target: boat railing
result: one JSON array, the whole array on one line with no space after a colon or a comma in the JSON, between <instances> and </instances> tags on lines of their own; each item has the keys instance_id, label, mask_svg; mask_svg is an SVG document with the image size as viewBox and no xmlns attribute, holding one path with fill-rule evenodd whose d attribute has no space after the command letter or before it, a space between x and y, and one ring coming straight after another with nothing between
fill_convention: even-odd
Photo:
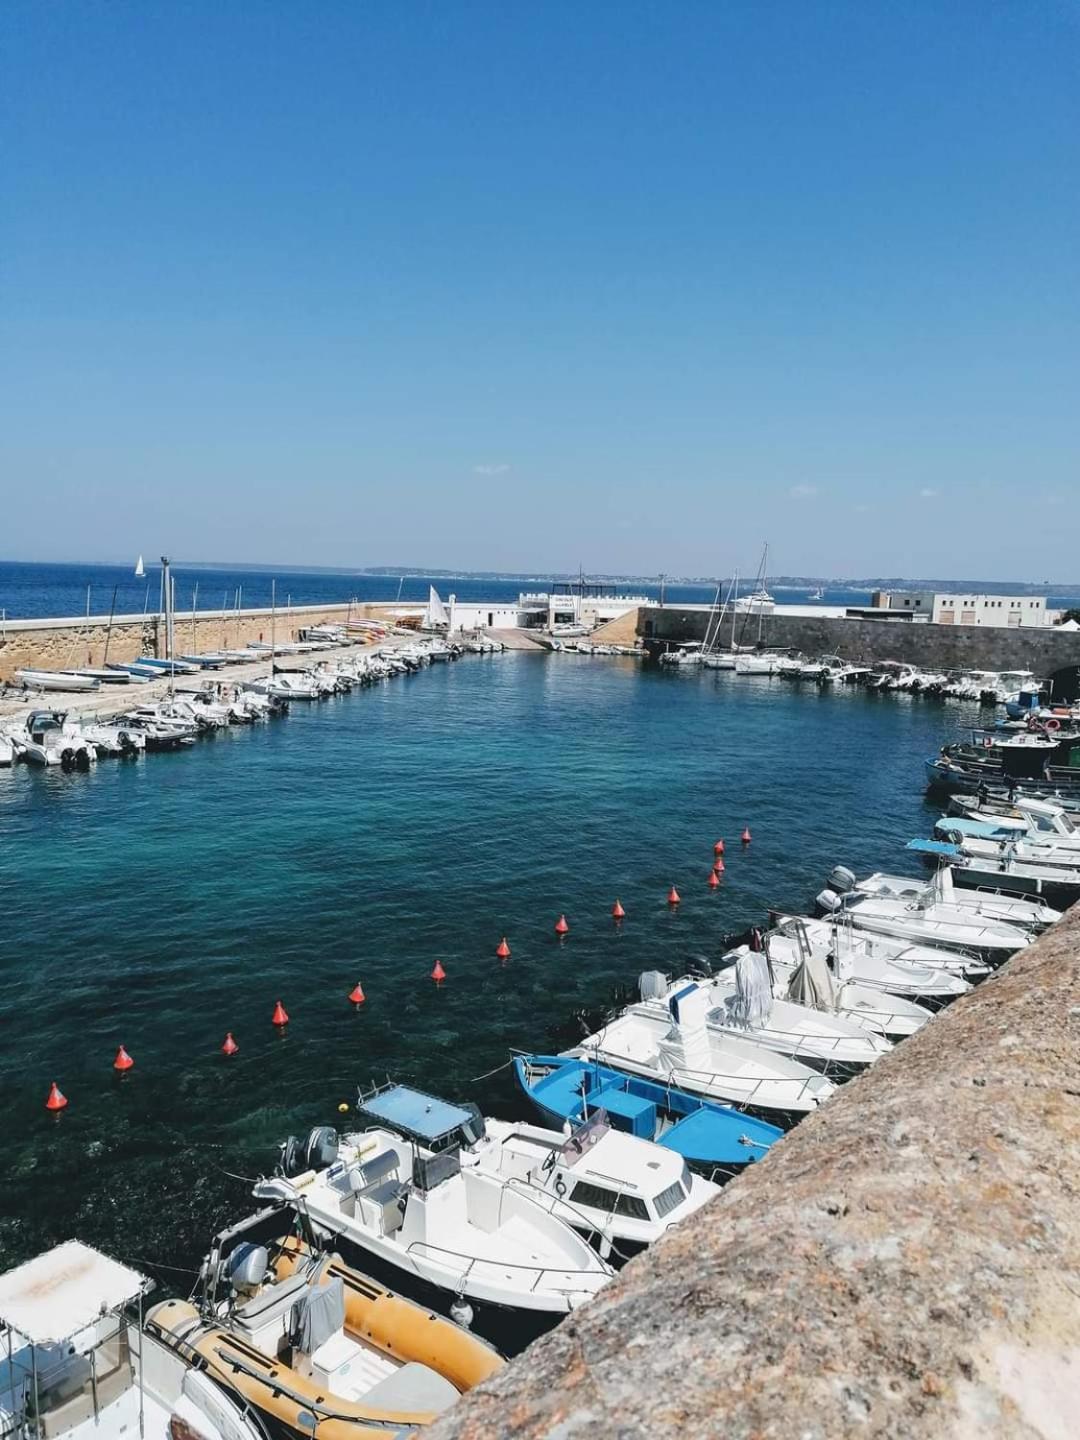
<instances>
[{"instance_id":1,"label":"boat railing","mask_svg":"<svg viewBox=\"0 0 1080 1440\"><path fill-rule=\"evenodd\" d=\"M739 1098L730 1102L737 1105L754 1103L755 1098L762 1089L769 1091L782 1087L793 1087L795 1101L800 1099L817 1088L816 1083L825 1078L818 1072L809 1072L805 1078L764 1076L755 1080L750 1080L744 1075L712 1071L706 1072L679 1065L672 1070L673 1079L684 1076L691 1080L695 1085L710 1086L723 1085L730 1094L737 1090Z\"/></svg>"},{"instance_id":2,"label":"boat railing","mask_svg":"<svg viewBox=\"0 0 1080 1440\"><path fill-rule=\"evenodd\" d=\"M569 1276L593 1276L600 1272L593 1270L585 1270L571 1266L560 1269L546 1267L523 1265L519 1263L485 1259L481 1257L464 1255L448 1248L421 1241L413 1241L406 1248L406 1254L412 1255L417 1252L437 1261L442 1257L465 1263L459 1278L459 1284L463 1287L475 1268L481 1266L490 1266L497 1270L501 1276L508 1276L509 1272L520 1274L523 1280L533 1276L528 1288L532 1293L541 1288L544 1277L549 1276L553 1279ZM552 1283L547 1287L556 1290L565 1290L565 1286Z\"/></svg>"},{"instance_id":3,"label":"boat railing","mask_svg":"<svg viewBox=\"0 0 1080 1440\"><path fill-rule=\"evenodd\" d=\"M812 1053L825 1049L833 1051L860 1041L870 1042L868 1032L852 1035L831 1036L824 1034L808 1034L798 1031L785 1030L771 1024L762 1027L742 1026L730 1021L720 1027L726 1031L730 1031L738 1038L745 1036L754 1044L767 1043L767 1037L775 1036L791 1045L791 1054Z\"/></svg>"}]
</instances>

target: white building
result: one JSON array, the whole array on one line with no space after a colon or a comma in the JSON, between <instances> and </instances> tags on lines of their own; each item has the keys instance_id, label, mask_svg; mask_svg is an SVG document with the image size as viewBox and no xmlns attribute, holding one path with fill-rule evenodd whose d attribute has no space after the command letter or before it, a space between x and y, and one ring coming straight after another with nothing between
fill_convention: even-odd
<instances>
[{"instance_id":1,"label":"white building","mask_svg":"<svg viewBox=\"0 0 1080 1440\"><path fill-rule=\"evenodd\" d=\"M907 592L879 592L874 592L871 603L872 608L910 614L913 619L939 624L1008 628L1044 626L1051 622L1044 596L1020 596L976 595L963 593Z\"/></svg>"}]
</instances>

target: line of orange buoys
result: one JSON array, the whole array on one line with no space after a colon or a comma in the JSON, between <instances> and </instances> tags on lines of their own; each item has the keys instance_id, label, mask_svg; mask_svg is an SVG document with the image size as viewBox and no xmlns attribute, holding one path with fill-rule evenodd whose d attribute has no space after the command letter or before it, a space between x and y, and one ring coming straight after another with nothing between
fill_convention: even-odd
<instances>
[{"instance_id":1,"label":"line of orange buoys","mask_svg":"<svg viewBox=\"0 0 1080 1440\"><path fill-rule=\"evenodd\" d=\"M725 872L725 841L719 838L713 846L714 862L707 883L710 889L719 888L721 875ZM60 1091L57 1081L52 1081L44 1106L47 1112L58 1115L69 1105L68 1098ZM121 1043L113 1062L113 1070L119 1074L127 1074L134 1066L135 1060ZM271 1019L271 1024L281 1032L289 1023L289 1015L279 998L275 1003ZM553 928L561 943L570 934L570 928L565 913L561 913ZM348 995L348 1001L357 1008L365 1003L366 997L359 979ZM238 1053L240 1048L230 1030L220 1048L224 1056L231 1057ZM437 959L429 976L438 986L447 978L447 973L441 961ZM512 952L507 938L504 934L494 953L503 962L510 959ZM626 911L617 897L610 912L617 926L626 916ZM682 901L676 886L672 883L666 898L669 906L675 909ZM748 826L743 829L740 839L743 846L748 846L753 840Z\"/></svg>"}]
</instances>

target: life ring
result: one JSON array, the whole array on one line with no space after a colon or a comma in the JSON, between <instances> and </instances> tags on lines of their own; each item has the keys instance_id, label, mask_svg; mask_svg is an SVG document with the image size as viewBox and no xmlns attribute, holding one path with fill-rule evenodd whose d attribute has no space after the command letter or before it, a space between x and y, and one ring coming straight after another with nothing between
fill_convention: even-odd
<instances>
[{"instance_id":1,"label":"life ring","mask_svg":"<svg viewBox=\"0 0 1080 1440\"><path fill-rule=\"evenodd\" d=\"M555 1178L553 1188L556 1194L560 1199L565 1196L567 1188L561 1175Z\"/></svg>"},{"instance_id":2,"label":"life ring","mask_svg":"<svg viewBox=\"0 0 1080 1440\"><path fill-rule=\"evenodd\" d=\"M1043 727L1047 732L1053 732L1061 729L1061 721L1054 717L1050 717L1045 720Z\"/></svg>"}]
</instances>

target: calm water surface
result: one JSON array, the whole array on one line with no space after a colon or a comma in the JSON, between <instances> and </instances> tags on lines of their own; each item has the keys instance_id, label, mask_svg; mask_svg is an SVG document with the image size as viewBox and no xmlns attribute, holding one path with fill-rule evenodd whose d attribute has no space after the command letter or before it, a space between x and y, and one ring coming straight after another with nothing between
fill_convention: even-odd
<instances>
[{"instance_id":1,"label":"calm water surface","mask_svg":"<svg viewBox=\"0 0 1080 1440\"><path fill-rule=\"evenodd\" d=\"M468 659L292 713L270 726L225 732L184 753L101 763L92 775L0 770L0 1065L6 1180L0 1199L0 1266L74 1233L183 1287L215 1228L249 1209L247 1178L269 1169L285 1134L334 1120L359 1083L392 1075L505 1114L524 1113L505 1070L482 1080L516 1047L562 1047L581 1036L575 1012L605 1006L646 967L676 972L694 955L716 955L723 934L760 919L768 906L809 903L832 863L904 869L903 840L928 830L920 764L957 725L960 712L912 698L823 691L711 672L671 674L627 660L513 656ZM717 893L706 887L716 837L728 839L726 881ZM54 1077L71 1100L59 1123L46 1116L42 1103ZM110 1061L122 1041L137 1061L126 1080L114 1080ZM292 1017L282 1037L269 1024L279 996ZM369 1000L355 1013L344 998L359 978ZM231 1028L242 1049L228 1062L218 1049ZM563 910L572 932L561 946L551 930ZM501 966L492 953L505 932L514 956ZM618 895L629 913L619 929L607 913ZM449 975L440 988L427 977L437 957ZM674 881L684 901L674 914L664 900ZM745 853L736 838L748 822L755 838Z\"/></svg>"}]
</instances>

